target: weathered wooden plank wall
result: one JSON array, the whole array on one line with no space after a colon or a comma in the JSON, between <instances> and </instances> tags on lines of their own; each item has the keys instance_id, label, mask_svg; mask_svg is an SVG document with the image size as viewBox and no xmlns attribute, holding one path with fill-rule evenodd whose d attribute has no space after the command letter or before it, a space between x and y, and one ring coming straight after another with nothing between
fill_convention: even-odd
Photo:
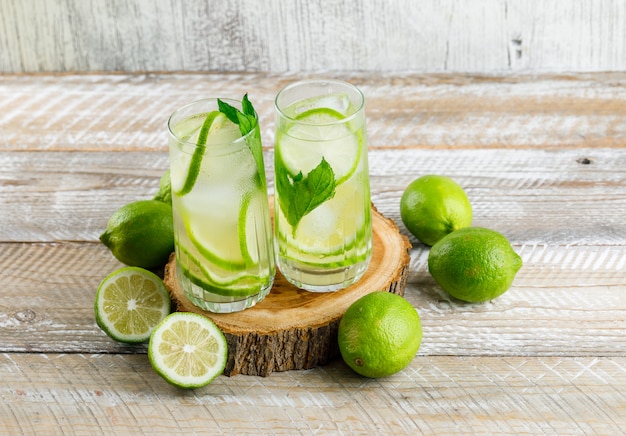
<instances>
[{"instance_id":1,"label":"weathered wooden plank wall","mask_svg":"<svg viewBox=\"0 0 626 436\"><path fill-rule=\"evenodd\" d=\"M0 0L0 72L117 71L244 71L256 72L325 71L389 71L502 73L511 72L600 71L626 71L626 0L322 0Z\"/></svg>"}]
</instances>

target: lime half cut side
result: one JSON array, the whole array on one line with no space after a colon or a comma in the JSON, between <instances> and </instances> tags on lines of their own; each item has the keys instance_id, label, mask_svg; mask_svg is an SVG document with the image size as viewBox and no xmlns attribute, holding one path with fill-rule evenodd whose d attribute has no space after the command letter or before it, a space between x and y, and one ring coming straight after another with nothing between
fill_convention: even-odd
<instances>
[{"instance_id":1,"label":"lime half cut side","mask_svg":"<svg viewBox=\"0 0 626 436\"><path fill-rule=\"evenodd\" d=\"M363 139L359 132L354 130L349 122L340 122L345 119L344 115L332 109L326 108L314 108L298 115L295 122L287 126L285 131L281 133L278 141L280 158L285 166L293 177L301 171L305 175L320 164L323 158L330 164L335 175L337 185L341 184L355 172L359 164L363 145Z\"/></svg>"},{"instance_id":2,"label":"lime half cut side","mask_svg":"<svg viewBox=\"0 0 626 436\"><path fill-rule=\"evenodd\" d=\"M201 315L187 312L175 312L165 318L157 327L152 334L148 349L148 356L152 366L157 373L172 385L183 388L198 388L207 385L216 377L223 372L227 361L228 348L225 336L213 321Z\"/></svg>"},{"instance_id":3,"label":"lime half cut side","mask_svg":"<svg viewBox=\"0 0 626 436\"><path fill-rule=\"evenodd\" d=\"M124 267L108 275L101 283L98 288L94 306L96 321L99 327L111 338L118 341L128 343L139 343L147 341L155 327L170 313L171 305L169 294L161 279L150 271L137 267Z\"/></svg>"}]
</instances>

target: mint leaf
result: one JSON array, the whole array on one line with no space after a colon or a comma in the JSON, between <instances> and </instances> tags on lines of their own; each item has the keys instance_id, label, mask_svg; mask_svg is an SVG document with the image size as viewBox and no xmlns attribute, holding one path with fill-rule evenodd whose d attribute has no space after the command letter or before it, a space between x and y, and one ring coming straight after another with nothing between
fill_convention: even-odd
<instances>
[{"instance_id":1,"label":"mint leaf","mask_svg":"<svg viewBox=\"0 0 626 436\"><path fill-rule=\"evenodd\" d=\"M255 128L257 119L256 116L256 112L248 98L247 92L242 99L242 108L243 112L220 99L217 99L219 111L226 115L226 116L230 121L239 126L242 136L246 135Z\"/></svg>"},{"instance_id":2,"label":"mint leaf","mask_svg":"<svg viewBox=\"0 0 626 436\"><path fill-rule=\"evenodd\" d=\"M255 111L251 103L248 98L248 94L246 93L243 98L242 101L242 110L244 114L253 116L255 115Z\"/></svg>"},{"instance_id":3,"label":"mint leaf","mask_svg":"<svg viewBox=\"0 0 626 436\"><path fill-rule=\"evenodd\" d=\"M237 115L238 122L235 124L238 124L243 137L254 128L256 121L255 117L251 115L247 115L238 111L236 115Z\"/></svg>"},{"instance_id":4,"label":"mint leaf","mask_svg":"<svg viewBox=\"0 0 626 436\"><path fill-rule=\"evenodd\" d=\"M237 113L238 115L239 110L227 103L217 98L218 107L219 111L226 115L229 120L235 124L239 124L238 118Z\"/></svg>"},{"instance_id":5,"label":"mint leaf","mask_svg":"<svg viewBox=\"0 0 626 436\"><path fill-rule=\"evenodd\" d=\"M238 125L241 133L244 137L254 130L253 134L246 138L246 142L254 158L259 174L263 177L260 179L265 180L265 174L261 139L255 110L246 93L242 100L242 108L243 112L229 104L217 98L219 111L225 114L230 121Z\"/></svg>"},{"instance_id":6,"label":"mint leaf","mask_svg":"<svg viewBox=\"0 0 626 436\"><path fill-rule=\"evenodd\" d=\"M323 157L321 163L308 173L305 178L301 172L292 177L281 163L277 165L276 178L276 188L279 194L279 202L281 208L285 214L287 220L295 232L299 223L303 217L334 196L335 192L336 184L334 172L332 168Z\"/></svg>"}]
</instances>

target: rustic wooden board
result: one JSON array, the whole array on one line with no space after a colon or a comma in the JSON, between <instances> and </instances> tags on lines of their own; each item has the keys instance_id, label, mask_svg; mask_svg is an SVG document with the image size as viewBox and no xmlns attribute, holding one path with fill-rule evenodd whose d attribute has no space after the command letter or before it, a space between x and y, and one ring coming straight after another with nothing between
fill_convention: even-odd
<instances>
[{"instance_id":1,"label":"rustic wooden board","mask_svg":"<svg viewBox=\"0 0 626 436\"><path fill-rule=\"evenodd\" d=\"M130 346L113 342L96 326L92 306L98 284L108 273L122 266L97 239L110 214L124 203L153 195L168 161L163 122L177 103L222 89L233 96L252 90L262 114L266 161L271 175L273 125L272 98L278 87L311 74L253 74L34 75L0 76L0 327L0 427L10 434L96 434L153 433L326 434L621 434L626 426L625 376L626 324L626 76L622 73L497 77L402 74L332 74L360 84L367 94L372 201L413 243L408 281L404 296L420 313L424 336L418 355L405 370L387 379L367 380L351 372L340 359L310 370L274 373L267 377L219 377L204 389L182 392L163 382L149 366L144 345ZM411 179L429 172L450 175L465 187L474 207L474 223L499 230L509 237L525 262L508 292L492 302L473 306L450 299L435 283L425 267L429 249L411 238L399 219L399 198Z\"/></svg>"},{"instance_id":2,"label":"rustic wooden board","mask_svg":"<svg viewBox=\"0 0 626 436\"><path fill-rule=\"evenodd\" d=\"M495 229L503 233L515 244L585 245L592 241L606 245L626 245L626 228L623 224L626 213L626 149L591 148L555 150L456 150L413 147L400 149L374 148L369 151L370 177L373 201L384 215L396 221L404 234L409 235L400 220L399 201L403 191L412 180L427 173L444 174L454 178L467 192L474 209L474 224ZM157 191L159 178L169 164L166 152L50 152L0 152L0 221L0 241L9 242L96 241L114 210L131 201L149 198ZM265 154L269 187L273 193L273 153L268 150Z\"/></svg>"},{"instance_id":3,"label":"rustic wooden board","mask_svg":"<svg viewBox=\"0 0 626 436\"><path fill-rule=\"evenodd\" d=\"M602 356L623 357L626 349L626 281L624 272L626 265L626 244L602 246L532 244L514 246L525 262L508 293L489 303L476 305L462 303L451 299L436 284L426 269L427 248L417 244L412 251L409 276L404 297L416 307L421 317L424 335L419 354L425 356ZM52 243L0 243L0 353L146 353L145 345L131 346L117 343L106 336L95 323L93 305L97 286L107 274L122 266L101 243L56 242Z\"/></svg>"},{"instance_id":4,"label":"rustic wooden board","mask_svg":"<svg viewBox=\"0 0 626 436\"><path fill-rule=\"evenodd\" d=\"M389 378L371 380L358 376L340 361L309 371L286 371L263 379L247 376L219 377L205 388L182 392L164 382L151 368L146 355L40 354L15 354L0 354L0 422L6 434L138 434L304 434L309 435L374 434L387 436L425 434L466 435L470 433L509 435L532 434L561 435L597 434L602 435L621 435L626 427L626 357L519 357L417 356L406 370Z\"/></svg>"},{"instance_id":5,"label":"rustic wooden board","mask_svg":"<svg viewBox=\"0 0 626 436\"><path fill-rule=\"evenodd\" d=\"M408 274L410 244L407 237L400 234L395 223L372 208L372 258L369 268L358 282L349 287L336 292L314 293L302 290L290 284L278 271L272 289L265 299L253 307L237 313L225 314L210 313L195 306L184 294L177 281L176 260L174 253L165 268L164 280L178 311L195 312L212 319L225 335L228 342L228 356L224 374L229 375L245 374L267 376L275 371L306 369L325 364L338 355L337 334L340 319L349 306L360 297L375 291L387 291L403 296L405 290Z\"/></svg>"},{"instance_id":6,"label":"rustic wooden board","mask_svg":"<svg viewBox=\"0 0 626 436\"><path fill-rule=\"evenodd\" d=\"M237 98L247 92L259 115L263 144L267 150L274 144L274 96L282 87L297 80L321 76L348 80L362 89L366 98L367 127L370 149L415 147L441 149L516 149L556 150L591 147L606 148L622 148L626 138L626 73L491 76L469 75L373 74L331 72L322 74L303 73L282 75L253 73L227 74L168 74L4 75L0 75L0 145L4 150L93 151L167 151L166 120L179 105L201 98L221 96Z\"/></svg>"}]
</instances>

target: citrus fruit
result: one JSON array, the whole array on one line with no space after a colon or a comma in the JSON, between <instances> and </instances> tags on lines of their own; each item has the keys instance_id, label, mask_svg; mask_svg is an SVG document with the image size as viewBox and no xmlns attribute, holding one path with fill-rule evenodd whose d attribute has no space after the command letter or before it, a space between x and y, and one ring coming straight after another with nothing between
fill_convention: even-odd
<instances>
[{"instance_id":1,"label":"citrus fruit","mask_svg":"<svg viewBox=\"0 0 626 436\"><path fill-rule=\"evenodd\" d=\"M372 378L376 378L388 376L401 370L409 364L416 354L421 343L422 331L420 319L416 310L407 300L400 296L389 292L381 291L375 291L358 299L347 309L340 322L338 330L338 342L341 355L348 366L361 375Z\"/></svg>"},{"instance_id":2,"label":"citrus fruit","mask_svg":"<svg viewBox=\"0 0 626 436\"><path fill-rule=\"evenodd\" d=\"M470 226L472 221L472 208L466 193L455 181L448 177L437 175L425 175L411 182L402 195L400 205L401 218L405 226L418 240L428 245L433 245L444 236L458 229Z\"/></svg>"},{"instance_id":3,"label":"citrus fruit","mask_svg":"<svg viewBox=\"0 0 626 436\"><path fill-rule=\"evenodd\" d=\"M362 140L352 129L349 123L340 121L346 119L344 115L330 108L314 108L300 114L296 117L297 122L288 127L285 133L279 132L279 156L283 164L292 176L296 176L300 171L305 175L318 166L324 157L334 172L337 186L352 176L357 168L360 161ZM307 146L301 145L303 140Z\"/></svg>"},{"instance_id":4,"label":"citrus fruit","mask_svg":"<svg viewBox=\"0 0 626 436\"><path fill-rule=\"evenodd\" d=\"M458 230L444 237L431 248L428 258L428 269L435 280L444 290L457 299L469 302L484 302L498 297L509 289L516 274L522 265L522 259L514 250L505 236L493 230L479 227L470 227Z\"/></svg>"},{"instance_id":5,"label":"citrus fruit","mask_svg":"<svg viewBox=\"0 0 626 436\"><path fill-rule=\"evenodd\" d=\"M174 238L172 209L169 204L155 200L142 200L127 204L114 212L108 221L105 231L100 236L101 242L110 249L113 255L120 261L128 265L146 268L154 268L164 265L167 261L170 254L174 249Z\"/></svg>"},{"instance_id":6,"label":"citrus fruit","mask_svg":"<svg viewBox=\"0 0 626 436\"><path fill-rule=\"evenodd\" d=\"M159 184L159 189L157 193L152 199L163 202L171 205L172 201L171 192L171 184L170 171L168 168L165 172L160 179Z\"/></svg>"},{"instance_id":7,"label":"citrus fruit","mask_svg":"<svg viewBox=\"0 0 626 436\"><path fill-rule=\"evenodd\" d=\"M129 343L138 343L147 341L153 330L170 311L170 296L161 279L153 273L144 269L136 267L124 267L109 274L100 284L97 291L94 306L95 316L97 324L108 336L117 341Z\"/></svg>"},{"instance_id":8,"label":"citrus fruit","mask_svg":"<svg viewBox=\"0 0 626 436\"><path fill-rule=\"evenodd\" d=\"M201 315L187 312L176 312L167 316L156 328L150 338L148 349L148 355L152 366L159 375L174 386L185 388L197 388L209 384L215 377L223 372L227 361L227 342L222 332L211 320Z\"/></svg>"},{"instance_id":9,"label":"citrus fruit","mask_svg":"<svg viewBox=\"0 0 626 436\"><path fill-rule=\"evenodd\" d=\"M238 126L231 122L226 115L218 111L212 111L207 114L198 114L205 117L200 129L185 131L190 128L189 124L195 128L198 124L195 116L176 125L176 135L180 137L183 142L182 147L188 147L194 151L187 153L178 153L178 160L171 164L183 168L174 172L182 176L171 180L172 190L179 196L183 196L190 192L195 184L199 174L205 152L207 146L229 143L241 137L241 133Z\"/></svg>"}]
</instances>

